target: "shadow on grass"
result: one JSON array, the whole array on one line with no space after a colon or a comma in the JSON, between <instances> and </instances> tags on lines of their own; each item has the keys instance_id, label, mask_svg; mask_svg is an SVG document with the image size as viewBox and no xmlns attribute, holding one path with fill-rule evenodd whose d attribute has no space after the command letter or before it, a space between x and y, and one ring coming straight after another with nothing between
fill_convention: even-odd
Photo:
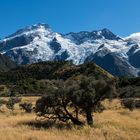
<instances>
[{"instance_id":1,"label":"shadow on grass","mask_svg":"<svg viewBox=\"0 0 140 140\"><path fill-rule=\"evenodd\" d=\"M46 121L27 121L18 123L18 125L25 125L30 127L34 129L34 128L37 129L50 129L50 128L63 129L70 130L75 126L71 123L56 122L48 120Z\"/></svg>"}]
</instances>

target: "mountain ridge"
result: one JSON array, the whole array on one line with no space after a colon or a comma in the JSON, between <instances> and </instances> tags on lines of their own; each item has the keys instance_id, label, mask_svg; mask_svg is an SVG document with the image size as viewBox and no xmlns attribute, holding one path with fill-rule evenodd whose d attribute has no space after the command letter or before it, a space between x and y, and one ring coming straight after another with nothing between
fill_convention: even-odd
<instances>
[{"instance_id":1,"label":"mountain ridge","mask_svg":"<svg viewBox=\"0 0 140 140\"><path fill-rule=\"evenodd\" d=\"M42 61L71 61L77 65L85 63L87 60L92 61L96 63L103 68L111 73L111 74L119 76L139 76L140 65L138 59L140 59L140 34L138 33L133 34L128 37L124 38L114 34L109 29L105 28L100 30L91 31L82 31L77 33L71 32L67 34L61 34L53 31L48 24L39 23L32 26L29 26L19 30L5 39L0 40L0 53L4 55L14 61L18 64L23 64L21 65L35 63ZM110 58L114 63L112 70L107 61L104 61L107 56L111 56ZM101 63L97 63L99 59ZM109 67L103 67L107 65ZM90 55L92 58L91 60Z\"/></svg>"}]
</instances>

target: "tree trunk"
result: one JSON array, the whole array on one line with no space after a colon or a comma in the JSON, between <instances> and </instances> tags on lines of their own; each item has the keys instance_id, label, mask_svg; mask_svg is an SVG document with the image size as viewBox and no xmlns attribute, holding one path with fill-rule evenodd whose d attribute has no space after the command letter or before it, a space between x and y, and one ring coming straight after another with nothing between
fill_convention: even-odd
<instances>
[{"instance_id":1,"label":"tree trunk","mask_svg":"<svg viewBox=\"0 0 140 140\"><path fill-rule=\"evenodd\" d=\"M86 110L86 114L87 124L89 125L93 125L93 122L92 113L91 109L87 109L89 110Z\"/></svg>"},{"instance_id":2,"label":"tree trunk","mask_svg":"<svg viewBox=\"0 0 140 140\"><path fill-rule=\"evenodd\" d=\"M83 123L76 118L71 115L73 114L70 114L68 110L67 111L66 107L64 107L65 112L66 112L70 119L73 123L73 124L78 125L83 125Z\"/></svg>"},{"instance_id":3,"label":"tree trunk","mask_svg":"<svg viewBox=\"0 0 140 140\"><path fill-rule=\"evenodd\" d=\"M72 122L74 123L72 124L79 125L83 125L83 123L77 119L71 116L72 117L70 117Z\"/></svg>"}]
</instances>

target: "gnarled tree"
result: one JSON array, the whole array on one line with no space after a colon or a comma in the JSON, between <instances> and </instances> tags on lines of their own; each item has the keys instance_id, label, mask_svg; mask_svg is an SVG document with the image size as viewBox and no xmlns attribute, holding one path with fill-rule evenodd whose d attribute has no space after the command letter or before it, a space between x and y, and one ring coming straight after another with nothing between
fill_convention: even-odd
<instances>
[{"instance_id":1,"label":"gnarled tree","mask_svg":"<svg viewBox=\"0 0 140 140\"><path fill-rule=\"evenodd\" d=\"M113 80L109 81L99 80L96 81L91 78L83 77L81 77L76 80L69 80L65 81L59 80L51 81L47 81L46 84L48 90L46 94L40 99L36 102L36 111L38 115L39 116L50 119L57 121L55 120L66 122L70 120L74 123L72 124L81 125L85 123L79 119L79 115L87 116L86 117L87 122L90 126L91 125L93 124L93 120L92 113L96 111L101 108L101 101L108 97L109 97L115 93L115 84Z\"/></svg>"}]
</instances>

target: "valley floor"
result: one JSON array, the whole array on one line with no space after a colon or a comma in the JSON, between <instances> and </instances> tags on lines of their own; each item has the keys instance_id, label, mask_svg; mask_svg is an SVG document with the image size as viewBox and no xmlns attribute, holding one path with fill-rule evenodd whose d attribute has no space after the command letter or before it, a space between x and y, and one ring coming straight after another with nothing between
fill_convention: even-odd
<instances>
[{"instance_id":1,"label":"valley floor","mask_svg":"<svg viewBox=\"0 0 140 140\"><path fill-rule=\"evenodd\" d=\"M34 113L28 114L18 110L16 110L12 112L5 110L2 108L0 115L0 140L140 140L140 110L135 110L131 111L124 109L109 109L100 114L98 113L94 114L94 119L95 123L93 128L91 128L87 126L81 127L83 128L77 127L72 127L68 125L61 124L53 126L41 125L37 122L35 120L36 116Z\"/></svg>"}]
</instances>

